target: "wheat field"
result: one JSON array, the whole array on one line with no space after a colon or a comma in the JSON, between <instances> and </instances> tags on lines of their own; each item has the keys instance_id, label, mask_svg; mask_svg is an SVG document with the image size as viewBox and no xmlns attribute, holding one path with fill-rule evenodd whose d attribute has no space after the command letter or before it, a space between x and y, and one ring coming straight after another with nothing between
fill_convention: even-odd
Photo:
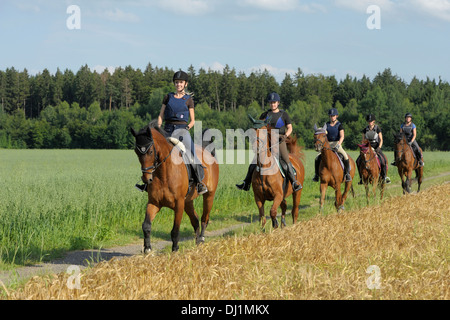
<instances>
[{"instance_id":1,"label":"wheat field","mask_svg":"<svg viewBox=\"0 0 450 320\"><path fill-rule=\"evenodd\" d=\"M17 291L7 293L8 299L146 299L209 300L228 299L251 300L340 299L434 299L445 300L450 298L450 247L449 243L450 215L447 202L450 194L450 183L432 187L418 194L391 198L379 205L348 212L315 217L286 228L242 237L233 236L211 241L199 247L174 254L142 255L104 262L82 272L79 276L79 289L69 289L73 276L65 273L57 275L33 278Z\"/></svg>"}]
</instances>

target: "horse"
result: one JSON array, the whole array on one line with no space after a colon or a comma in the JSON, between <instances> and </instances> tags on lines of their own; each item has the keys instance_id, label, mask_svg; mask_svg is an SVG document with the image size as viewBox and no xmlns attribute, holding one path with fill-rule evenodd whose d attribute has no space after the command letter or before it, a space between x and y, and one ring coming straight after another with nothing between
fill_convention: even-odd
<instances>
[{"instance_id":1,"label":"horse","mask_svg":"<svg viewBox=\"0 0 450 320\"><path fill-rule=\"evenodd\" d=\"M321 159L319 168L320 184L320 213L322 213L327 189L330 186L335 189L335 206L339 214L344 210L344 204L349 191L351 190L353 197L355 196L352 184L356 166L354 161L349 155L350 171L350 176L352 177L352 181L344 182L344 170L341 166L337 155L330 146L327 137L326 126L319 129L315 124L314 129L314 136L315 150L320 153ZM341 184L345 182L345 189L343 194L341 194Z\"/></svg>"},{"instance_id":2,"label":"horse","mask_svg":"<svg viewBox=\"0 0 450 320\"><path fill-rule=\"evenodd\" d=\"M201 220L201 230L198 216L194 208L193 200L198 197L197 188L190 186L187 166L181 159L181 150L174 145L179 141L170 142L171 137L167 138L165 132L153 122L138 132L131 128L131 132L136 141L135 150L141 165L142 181L147 184L148 200L144 221L142 225L144 236L144 253L149 253L151 249L150 238L152 223L155 217L162 207L168 207L174 211L174 223L171 233L172 251L178 251L179 231L184 210L188 215L196 237L196 245L205 242L205 231L209 221L209 217L218 183L219 175L219 166L215 157L206 149L197 145L195 147L198 155L202 155L201 160L205 170L205 176L203 180L209 191L203 194L203 210Z\"/></svg>"},{"instance_id":3,"label":"horse","mask_svg":"<svg viewBox=\"0 0 450 320\"><path fill-rule=\"evenodd\" d=\"M265 201L274 201L270 210L270 216L272 220L272 226L274 229L278 228L277 213L278 207L281 207L282 212L281 217L281 228L286 226L285 216L287 208L286 198L292 195L293 202L292 205L292 216L294 225L297 222L302 189L294 192L292 186L286 176L286 183L277 164L275 157L270 150L276 145L271 145L272 128L266 126L262 126L256 130L256 141L255 146L257 150L257 167L252 176L252 187L254 194L254 198L259 211L259 220L263 231L266 223L264 208ZM286 143L290 153L289 158L296 172L297 177L297 181L303 185L304 179L304 167L302 161L304 157L303 153L297 143L297 138L292 136L287 138Z\"/></svg>"},{"instance_id":4,"label":"horse","mask_svg":"<svg viewBox=\"0 0 450 320\"><path fill-rule=\"evenodd\" d=\"M369 140L364 140L361 144L357 144L360 149L360 156L356 162L358 166L358 170L362 179L366 192L367 204L369 204L369 184L372 184L373 188L372 191L375 198L376 193L376 189L378 185L380 188L380 200L384 199L383 198L385 185L385 181L381 177L381 170L378 164L377 155L371 146ZM387 162L385 158L386 164Z\"/></svg>"},{"instance_id":5,"label":"horse","mask_svg":"<svg viewBox=\"0 0 450 320\"><path fill-rule=\"evenodd\" d=\"M409 145L404 132L399 132L401 133L394 134L394 148L395 160L399 175L402 181L403 194L411 193L411 186L412 182L411 178L413 169L416 173L416 178L418 182L418 188L417 192L419 192L423 178L423 167L419 166L419 161L414 157L414 153L411 146Z\"/></svg>"}]
</instances>

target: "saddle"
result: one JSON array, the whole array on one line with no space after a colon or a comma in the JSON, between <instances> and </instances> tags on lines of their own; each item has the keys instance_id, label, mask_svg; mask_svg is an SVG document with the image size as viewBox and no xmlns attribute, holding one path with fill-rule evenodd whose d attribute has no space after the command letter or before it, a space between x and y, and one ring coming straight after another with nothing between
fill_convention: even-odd
<instances>
[{"instance_id":1,"label":"saddle","mask_svg":"<svg viewBox=\"0 0 450 320\"><path fill-rule=\"evenodd\" d=\"M166 139L179 150L187 170L188 175L189 185L188 193L189 193L191 189L191 185L194 185L194 175L195 175L193 167L192 168L193 161L188 155L186 152L186 146L180 140L173 137L170 137Z\"/></svg>"},{"instance_id":2,"label":"saddle","mask_svg":"<svg viewBox=\"0 0 450 320\"><path fill-rule=\"evenodd\" d=\"M275 157L276 162L281 174L283 178L283 189L285 193L290 182L287 173L288 169L287 167L287 163L281 158L282 159L278 159L279 158ZM297 176L297 174L296 170L294 166L292 166L294 173L295 176Z\"/></svg>"}]
</instances>

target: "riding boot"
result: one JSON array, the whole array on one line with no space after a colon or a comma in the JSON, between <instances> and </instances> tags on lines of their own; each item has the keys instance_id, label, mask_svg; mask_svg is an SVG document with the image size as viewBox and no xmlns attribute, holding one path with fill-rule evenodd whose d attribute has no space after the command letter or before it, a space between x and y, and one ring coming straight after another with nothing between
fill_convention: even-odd
<instances>
[{"instance_id":1,"label":"riding boot","mask_svg":"<svg viewBox=\"0 0 450 320\"><path fill-rule=\"evenodd\" d=\"M292 185L292 187L294 192L298 191L302 189L302 185L296 180L296 175L295 177L294 169L292 165L292 163L288 163L287 168L288 177Z\"/></svg>"},{"instance_id":2,"label":"riding boot","mask_svg":"<svg viewBox=\"0 0 450 320\"><path fill-rule=\"evenodd\" d=\"M344 168L345 176L345 181L348 182L352 181L352 179L350 173L350 164L348 158L346 161L345 159L343 160L345 169Z\"/></svg>"},{"instance_id":3,"label":"riding boot","mask_svg":"<svg viewBox=\"0 0 450 320\"><path fill-rule=\"evenodd\" d=\"M315 174L312 180L314 181L312 182L319 182L319 170L321 158L320 154L317 158L316 156L315 163Z\"/></svg>"},{"instance_id":4,"label":"riding boot","mask_svg":"<svg viewBox=\"0 0 450 320\"><path fill-rule=\"evenodd\" d=\"M250 164L247 174L244 180L241 184L236 184L236 187L241 190L248 191L249 191L251 183L253 173L256 168L257 165L255 164Z\"/></svg>"},{"instance_id":5,"label":"riding boot","mask_svg":"<svg viewBox=\"0 0 450 320\"><path fill-rule=\"evenodd\" d=\"M422 154L420 150L417 150L416 152L416 156L420 167L423 167L424 165L424 163L422 159Z\"/></svg>"},{"instance_id":6,"label":"riding boot","mask_svg":"<svg viewBox=\"0 0 450 320\"><path fill-rule=\"evenodd\" d=\"M149 185L145 184L141 184L143 185L139 184L136 184L135 187L137 189L142 192L143 192L147 190L147 186Z\"/></svg>"},{"instance_id":7,"label":"riding boot","mask_svg":"<svg viewBox=\"0 0 450 320\"><path fill-rule=\"evenodd\" d=\"M207 192L208 192L208 190L206 186L202 181L204 177L204 169L202 165L200 164L192 164L193 169L194 169L197 185L197 191L199 195L201 195Z\"/></svg>"},{"instance_id":8,"label":"riding boot","mask_svg":"<svg viewBox=\"0 0 450 320\"><path fill-rule=\"evenodd\" d=\"M396 166L397 153L398 152L394 151L394 160L391 164L392 166Z\"/></svg>"}]
</instances>

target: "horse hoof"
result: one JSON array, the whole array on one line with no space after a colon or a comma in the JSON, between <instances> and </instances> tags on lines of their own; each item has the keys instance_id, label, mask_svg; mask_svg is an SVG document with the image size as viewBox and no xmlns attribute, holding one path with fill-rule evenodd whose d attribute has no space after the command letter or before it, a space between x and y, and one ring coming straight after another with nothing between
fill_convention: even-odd
<instances>
[{"instance_id":1,"label":"horse hoof","mask_svg":"<svg viewBox=\"0 0 450 320\"><path fill-rule=\"evenodd\" d=\"M147 248L143 247L142 252L144 254L150 254L152 251L151 247L149 248Z\"/></svg>"},{"instance_id":2,"label":"horse hoof","mask_svg":"<svg viewBox=\"0 0 450 320\"><path fill-rule=\"evenodd\" d=\"M344 206L340 206L338 209L338 213L340 214L341 213L345 210L345 207Z\"/></svg>"},{"instance_id":3,"label":"horse hoof","mask_svg":"<svg viewBox=\"0 0 450 320\"><path fill-rule=\"evenodd\" d=\"M282 227L286 227L286 223L285 218L281 218L281 225Z\"/></svg>"},{"instance_id":4,"label":"horse hoof","mask_svg":"<svg viewBox=\"0 0 450 320\"><path fill-rule=\"evenodd\" d=\"M200 237L199 236L196 242L197 245L203 244L205 241L205 237L203 236Z\"/></svg>"}]
</instances>

